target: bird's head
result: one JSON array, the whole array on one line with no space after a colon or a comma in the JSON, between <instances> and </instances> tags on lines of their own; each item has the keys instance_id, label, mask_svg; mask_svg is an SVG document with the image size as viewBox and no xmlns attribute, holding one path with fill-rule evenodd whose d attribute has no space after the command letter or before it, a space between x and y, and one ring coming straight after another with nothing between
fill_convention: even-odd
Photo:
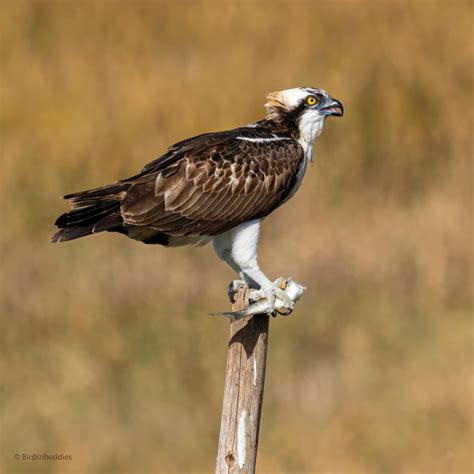
<instances>
[{"instance_id":1,"label":"bird's head","mask_svg":"<svg viewBox=\"0 0 474 474\"><path fill-rule=\"evenodd\" d=\"M265 107L267 112L266 119L282 125L290 129L294 129L298 131L300 136L304 136L308 135L308 138L313 140L319 135L325 120L329 116L342 116L344 112L343 105L339 100L335 99L322 89L314 88L295 88L281 91L271 92L266 95L267 100Z\"/></svg>"}]
</instances>

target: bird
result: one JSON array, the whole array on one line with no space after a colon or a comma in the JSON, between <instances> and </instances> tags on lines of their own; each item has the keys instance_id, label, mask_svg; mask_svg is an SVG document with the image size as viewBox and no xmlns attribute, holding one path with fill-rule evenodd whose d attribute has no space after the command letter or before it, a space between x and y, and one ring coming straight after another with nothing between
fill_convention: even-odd
<instances>
[{"instance_id":1,"label":"bird","mask_svg":"<svg viewBox=\"0 0 474 474\"><path fill-rule=\"evenodd\" d=\"M267 303L267 313L275 315L275 302L277 297L290 312L295 303L280 286L281 278L273 281L264 274L257 261L257 249L262 221L271 213L289 200L299 188L313 154L314 141L320 136L327 117L344 115L343 104L321 88L299 87L267 93L264 119L229 130L201 134L175 143L161 156L144 166L138 174L101 187L65 195L64 199L69 201L71 209L59 216L55 223L60 230L52 236L52 243L68 241L104 231L116 232L143 243L174 247L186 245L201 246L211 242L217 256L231 267L239 277L229 285L230 299L242 284L261 292Z\"/></svg>"}]
</instances>

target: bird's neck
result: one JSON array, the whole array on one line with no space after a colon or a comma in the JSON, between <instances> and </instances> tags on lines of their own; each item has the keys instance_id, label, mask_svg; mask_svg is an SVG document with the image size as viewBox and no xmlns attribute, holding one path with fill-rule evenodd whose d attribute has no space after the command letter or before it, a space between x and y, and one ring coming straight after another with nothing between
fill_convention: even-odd
<instances>
[{"instance_id":1,"label":"bird's neck","mask_svg":"<svg viewBox=\"0 0 474 474\"><path fill-rule=\"evenodd\" d=\"M325 119L326 118L321 116L318 120L301 120L298 125L298 137L295 137L302 147L304 151L306 160L312 161L312 156L314 144L315 140L320 136L324 125Z\"/></svg>"},{"instance_id":2,"label":"bird's neck","mask_svg":"<svg viewBox=\"0 0 474 474\"><path fill-rule=\"evenodd\" d=\"M276 133L289 136L295 139L302 147L304 151L306 159L312 161L312 154L315 140L320 136L326 118L321 116L318 120L311 120L303 118L298 122L291 120L282 121L274 122L276 121L266 120L259 123L270 129L274 133Z\"/></svg>"}]
</instances>

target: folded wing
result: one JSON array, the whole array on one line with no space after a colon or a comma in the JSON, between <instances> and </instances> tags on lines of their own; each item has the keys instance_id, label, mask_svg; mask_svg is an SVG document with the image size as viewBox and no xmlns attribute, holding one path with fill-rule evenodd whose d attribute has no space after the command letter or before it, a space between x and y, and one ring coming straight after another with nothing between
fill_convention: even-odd
<instances>
[{"instance_id":1,"label":"folded wing","mask_svg":"<svg viewBox=\"0 0 474 474\"><path fill-rule=\"evenodd\" d=\"M270 134L254 138L245 135L240 128L233 131L202 135L179 143L171 147L165 155L150 163L139 174L108 186L65 196L71 202L72 210L59 217L55 224L63 229L53 236L53 241L69 240L105 230L119 232L130 235L142 235L144 241L154 235L160 236L155 243L163 243L167 240L162 236L211 236L225 231L243 222L268 215L288 197L298 178L298 174L304 155L302 148L296 141L288 138L276 138Z\"/></svg>"},{"instance_id":2,"label":"folded wing","mask_svg":"<svg viewBox=\"0 0 474 474\"><path fill-rule=\"evenodd\" d=\"M256 142L239 139L234 139L227 142L214 144L206 148L195 149L191 147L177 160L164 168L149 174L146 180L133 183L121 207L121 211L125 226L147 226L158 231L173 235L216 235L243 222L268 215L285 200L295 184L297 173L303 159L303 153L298 143L292 140L282 140Z\"/></svg>"}]
</instances>

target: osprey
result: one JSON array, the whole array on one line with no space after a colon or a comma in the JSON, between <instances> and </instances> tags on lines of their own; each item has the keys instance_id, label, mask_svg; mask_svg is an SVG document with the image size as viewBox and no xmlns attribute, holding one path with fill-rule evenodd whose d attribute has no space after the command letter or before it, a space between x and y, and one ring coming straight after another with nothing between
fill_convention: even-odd
<instances>
[{"instance_id":1,"label":"osprey","mask_svg":"<svg viewBox=\"0 0 474 474\"><path fill-rule=\"evenodd\" d=\"M232 130L202 134L179 142L171 146L165 154L146 165L139 174L106 186L63 196L71 203L71 210L61 215L54 224L61 229L52 238L52 242L66 241L105 231L122 233L130 238L149 244L158 244L169 247L188 245L203 245L211 241L218 257L227 262L240 278L230 284L234 290L243 283L259 290L267 300L267 313L274 313L276 297L282 301L288 310L292 310L294 302L276 281L272 282L261 270L257 262L257 247L261 222L265 217L292 197L299 188L312 155L314 141L320 135L327 116L343 116L343 105L322 89L312 88L295 88L267 94L265 119Z\"/></svg>"}]
</instances>

